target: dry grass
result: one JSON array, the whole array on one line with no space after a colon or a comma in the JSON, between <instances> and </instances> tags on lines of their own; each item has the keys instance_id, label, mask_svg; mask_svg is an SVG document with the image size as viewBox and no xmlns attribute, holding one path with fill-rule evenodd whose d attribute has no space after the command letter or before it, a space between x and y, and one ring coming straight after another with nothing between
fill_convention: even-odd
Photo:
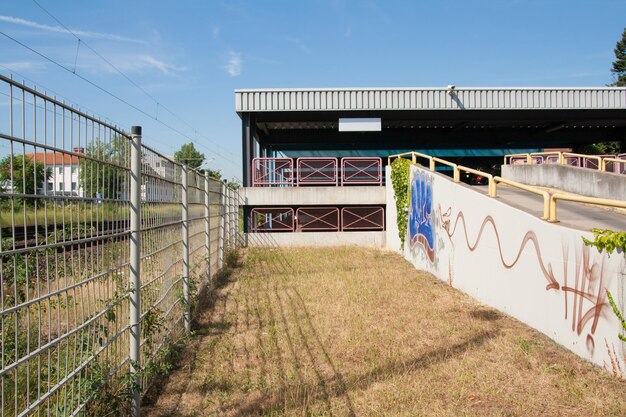
<instances>
[{"instance_id":1,"label":"dry grass","mask_svg":"<svg viewBox=\"0 0 626 417\"><path fill-rule=\"evenodd\" d=\"M349 247L321 249L252 249L245 253L243 265L222 283L198 316L195 336L182 354L180 366L161 386L163 391L148 398L143 410L145 416L539 416L621 416L626 414L625 383L612 378L608 373L582 360L526 326L476 302L426 273L421 273L394 253Z\"/></svg>"}]
</instances>

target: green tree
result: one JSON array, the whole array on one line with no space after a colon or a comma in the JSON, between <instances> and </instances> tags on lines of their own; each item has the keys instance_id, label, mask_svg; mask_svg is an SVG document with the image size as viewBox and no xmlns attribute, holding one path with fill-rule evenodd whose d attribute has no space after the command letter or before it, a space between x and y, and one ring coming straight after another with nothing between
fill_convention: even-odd
<instances>
[{"instance_id":1,"label":"green tree","mask_svg":"<svg viewBox=\"0 0 626 417\"><path fill-rule=\"evenodd\" d=\"M233 180L227 182L227 187L233 190L237 190L241 187L239 183Z\"/></svg>"},{"instance_id":2,"label":"green tree","mask_svg":"<svg viewBox=\"0 0 626 417\"><path fill-rule=\"evenodd\" d=\"M51 175L50 170L45 168L43 163L34 161L32 157L24 157L24 155L10 156L3 158L0 162L0 183L4 183L3 188L8 188L8 181L12 181L11 185L14 192L22 194L35 194L37 190L43 187Z\"/></svg>"},{"instance_id":3,"label":"green tree","mask_svg":"<svg viewBox=\"0 0 626 417\"><path fill-rule=\"evenodd\" d=\"M614 52L616 59L612 64L612 67L611 71L617 79L610 85L621 87L626 86L626 27L622 34L621 39L617 42L615 47ZM626 152L626 140L622 140L618 143L620 152Z\"/></svg>"},{"instance_id":4,"label":"green tree","mask_svg":"<svg viewBox=\"0 0 626 417\"><path fill-rule=\"evenodd\" d=\"M597 155L608 155L617 154L621 152L620 147L620 141L608 141L604 142L583 145L580 147L575 147L574 151L578 153Z\"/></svg>"},{"instance_id":5,"label":"green tree","mask_svg":"<svg viewBox=\"0 0 626 417\"><path fill-rule=\"evenodd\" d=\"M611 71L616 77L616 81L610 85L615 86L626 86L626 27L622 34L621 40L618 41L614 50L616 60L613 62Z\"/></svg>"},{"instance_id":6,"label":"green tree","mask_svg":"<svg viewBox=\"0 0 626 417\"><path fill-rule=\"evenodd\" d=\"M195 147L193 143L189 143L181 146L181 148L174 154L176 161L183 163L187 163L188 167L196 169L199 168L203 163L205 159L205 155L199 152Z\"/></svg>"},{"instance_id":7,"label":"green tree","mask_svg":"<svg viewBox=\"0 0 626 417\"><path fill-rule=\"evenodd\" d=\"M116 135L109 141L97 141L87 147L85 151L85 158L81 158L80 169L80 176L81 186L86 197L95 197L99 196L106 199L116 199L121 197L127 190L128 174L128 170L130 166L130 141L126 138L122 136Z\"/></svg>"},{"instance_id":8,"label":"green tree","mask_svg":"<svg viewBox=\"0 0 626 417\"><path fill-rule=\"evenodd\" d=\"M215 170L208 168L203 171L208 172L209 177L217 180L221 180L222 177L221 172L220 170Z\"/></svg>"}]
</instances>

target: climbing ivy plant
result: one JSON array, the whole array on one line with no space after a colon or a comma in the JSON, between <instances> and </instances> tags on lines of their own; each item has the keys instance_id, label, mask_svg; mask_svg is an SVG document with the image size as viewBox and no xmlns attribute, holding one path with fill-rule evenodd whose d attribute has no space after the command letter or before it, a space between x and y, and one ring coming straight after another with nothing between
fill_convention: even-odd
<instances>
[{"instance_id":1,"label":"climbing ivy plant","mask_svg":"<svg viewBox=\"0 0 626 417\"><path fill-rule=\"evenodd\" d=\"M397 214L397 219L398 231L401 243L403 249L406 234L408 218L408 212L410 197L409 181L411 161L403 158L396 158L391 164L391 176L396 204Z\"/></svg>"},{"instance_id":2,"label":"climbing ivy plant","mask_svg":"<svg viewBox=\"0 0 626 417\"><path fill-rule=\"evenodd\" d=\"M594 239L590 240L583 237L584 243L588 246L595 247L599 252L606 251L609 255L617 251L621 252L623 256L626 256L626 232L617 232L605 229L591 229L594 235ZM623 333L626 332L626 322L623 316L613 298L610 292L607 291L607 297L615 315L616 315L621 324L623 332L618 334L619 339L626 342L626 337Z\"/></svg>"},{"instance_id":3,"label":"climbing ivy plant","mask_svg":"<svg viewBox=\"0 0 626 417\"><path fill-rule=\"evenodd\" d=\"M622 252L623 254L626 253L626 232L617 232L605 229L592 229L594 236L594 240L589 240L583 237L583 240L586 245L595 247L600 252L606 250L607 254L612 254L616 249Z\"/></svg>"}]
</instances>

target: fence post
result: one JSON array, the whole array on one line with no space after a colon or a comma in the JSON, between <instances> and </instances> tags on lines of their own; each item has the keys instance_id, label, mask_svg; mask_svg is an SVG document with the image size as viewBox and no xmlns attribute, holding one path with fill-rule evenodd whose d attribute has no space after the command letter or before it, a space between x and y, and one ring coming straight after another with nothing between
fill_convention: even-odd
<instances>
[{"instance_id":1,"label":"fence post","mask_svg":"<svg viewBox=\"0 0 626 417\"><path fill-rule=\"evenodd\" d=\"M240 221L239 204L240 198L238 190L234 190L234 194L235 200L234 198L235 220L235 231L236 247L240 247L241 246L240 225Z\"/></svg>"},{"instance_id":2,"label":"fence post","mask_svg":"<svg viewBox=\"0 0 626 417\"><path fill-rule=\"evenodd\" d=\"M131 404L132 413L133 417L140 417L141 390L140 386L141 382L140 374L141 364L140 359L141 333L140 329L141 311L140 301L141 297L140 273L141 249L140 241L141 237L141 213L140 209L141 199L141 148L142 130L141 126L132 126L131 131L132 144L131 148L130 197L130 281L129 292L130 308L129 321L130 339L129 350L131 381L133 388Z\"/></svg>"},{"instance_id":3,"label":"fence post","mask_svg":"<svg viewBox=\"0 0 626 417\"><path fill-rule=\"evenodd\" d=\"M205 244L207 264L207 284L209 285L209 289L211 289L211 279L212 275L211 266L211 253L210 226L210 187L209 176L207 171L205 171L204 179L205 179L205 233Z\"/></svg>"},{"instance_id":4,"label":"fence post","mask_svg":"<svg viewBox=\"0 0 626 417\"><path fill-rule=\"evenodd\" d=\"M229 250L233 250L233 218L232 201L233 199L232 194L232 189L226 185L228 196L228 233L229 235L228 240L229 244L228 246Z\"/></svg>"},{"instance_id":5,"label":"fence post","mask_svg":"<svg viewBox=\"0 0 626 417\"><path fill-rule=\"evenodd\" d=\"M183 317L185 332L189 333L190 329L190 319L189 286L189 233L188 210L188 166L185 162L182 166L182 241L183 245L182 262L182 275L184 307Z\"/></svg>"},{"instance_id":6,"label":"fence post","mask_svg":"<svg viewBox=\"0 0 626 417\"><path fill-rule=\"evenodd\" d=\"M229 249L233 250L234 244L234 240L233 215L234 215L233 210L233 190L229 187L227 186L228 190L229 200Z\"/></svg>"},{"instance_id":7,"label":"fence post","mask_svg":"<svg viewBox=\"0 0 626 417\"><path fill-rule=\"evenodd\" d=\"M224 186L223 182L220 182L219 197L220 215L219 219L218 236L218 269L221 269L223 267L225 239L225 197Z\"/></svg>"}]
</instances>

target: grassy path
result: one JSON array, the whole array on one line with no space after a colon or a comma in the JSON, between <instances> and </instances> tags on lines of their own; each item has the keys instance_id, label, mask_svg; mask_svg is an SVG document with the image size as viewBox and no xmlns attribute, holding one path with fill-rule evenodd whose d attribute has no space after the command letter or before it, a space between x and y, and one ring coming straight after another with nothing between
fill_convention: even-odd
<instances>
[{"instance_id":1,"label":"grassy path","mask_svg":"<svg viewBox=\"0 0 626 417\"><path fill-rule=\"evenodd\" d=\"M626 384L561 348L543 336L516 321L483 306L427 274L417 271L400 257L392 253L351 247L320 249L249 249L244 256L243 265L221 283L213 298L207 301L197 318L195 336L183 352L180 366L160 385L161 393L151 395L142 411L144 416L579 416L626 416Z\"/></svg>"}]
</instances>

